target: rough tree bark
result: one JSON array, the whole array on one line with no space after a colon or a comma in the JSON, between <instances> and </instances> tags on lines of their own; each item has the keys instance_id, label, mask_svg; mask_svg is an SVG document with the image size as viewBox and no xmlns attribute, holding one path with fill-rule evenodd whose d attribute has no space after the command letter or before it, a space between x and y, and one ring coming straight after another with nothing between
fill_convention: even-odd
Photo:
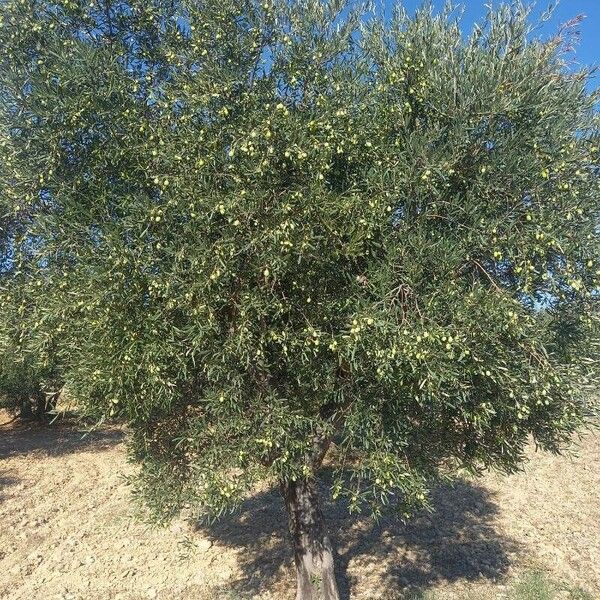
<instances>
[{"instance_id":1,"label":"rough tree bark","mask_svg":"<svg viewBox=\"0 0 600 600\"><path fill-rule=\"evenodd\" d=\"M289 518L289 526L292 539L297 578L297 587L296 600L340 600L334 569L334 555L332 545L326 530L316 481L313 477L294 481L281 482L280 486Z\"/></svg>"}]
</instances>

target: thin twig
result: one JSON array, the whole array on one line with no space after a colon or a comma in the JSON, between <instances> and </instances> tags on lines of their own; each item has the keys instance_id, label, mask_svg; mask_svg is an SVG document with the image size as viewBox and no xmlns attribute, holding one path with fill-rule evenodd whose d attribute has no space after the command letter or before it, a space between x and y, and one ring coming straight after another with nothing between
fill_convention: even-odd
<instances>
[{"instance_id":1,"label":"thin twig","mask_svg":"<svg viewBox=\"0 0 600 600\"><path fill-rule=\"evenodd\" d=\"M487 271L477 260L473 259L472 258L472 262L479 267L479 268L487 277L494 287L498 292L502 292L502 290L497 284Z\"/></svg>"}]
</instances>

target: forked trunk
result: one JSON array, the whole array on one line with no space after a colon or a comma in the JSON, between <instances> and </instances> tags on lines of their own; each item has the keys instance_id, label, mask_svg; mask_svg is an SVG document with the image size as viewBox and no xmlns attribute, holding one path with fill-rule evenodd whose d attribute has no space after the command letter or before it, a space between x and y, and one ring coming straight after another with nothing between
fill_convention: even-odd
<instances>
[{"instance_id":1,"label":"forked trunk","mask_svg":"<svg viewBox=\"0 0 600 600\"><path fill-rule=\"evenodd\" d=\"M280 483L288 515L290 532L292 539L297 577L297 587L296 600L339 600L339 593L335 577L333 549L325 527L316 481L313 478Z\"/></svg>"}]
</instances>

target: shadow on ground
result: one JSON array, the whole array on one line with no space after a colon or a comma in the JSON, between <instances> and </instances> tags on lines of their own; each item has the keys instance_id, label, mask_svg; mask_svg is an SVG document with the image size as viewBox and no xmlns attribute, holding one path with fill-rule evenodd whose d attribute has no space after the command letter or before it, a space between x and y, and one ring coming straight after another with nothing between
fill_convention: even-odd
<instances>
[{"instance_id":1,"label":"shadow on ground","mask_svg":"<svg viewBox=\"0 0 600 600\"><path fill-rule=\"evenodd\" d=\"M327 522L337 549L337 572L342 598L346 599L359 588L376 592L384 589L391 593L409 592L419 594L439 582L472 581L478 579L498 580L507 572L511 558L518 550L518 544L495 530L494 519L499 510L490 492L475 484L462 480L450 486L439 486L433 493L434 512L419 514L406 525L391 517L386 517L377 524L364 516L350 515L340 503L328 503L325 510ZM238 593L251 595L269 588L283 568L287 570L293 588L291 569L292 560L287 538L286 519L277 490L270 490L248 500L240 513L208 526L197 526L203 535L217 543L239 548L238 560L245 576L233 586Z\"/></svg>"},{"instance_id":2,"label":"shadow on ground","mask_svg":"<svg viewBox=\"0 0 600 600\"><path fill-rule=\"evenodd\" d=\"M49 456L58 456L88 449L93 450L103 450L109 448L125 439L125 432L118 427L90 431L82 424L73 419L63 419L47 424L40 423L16 421L8 427L0 428L0 460L6 458L34 452L39 452Z\"/></svg>"}]
</instances>

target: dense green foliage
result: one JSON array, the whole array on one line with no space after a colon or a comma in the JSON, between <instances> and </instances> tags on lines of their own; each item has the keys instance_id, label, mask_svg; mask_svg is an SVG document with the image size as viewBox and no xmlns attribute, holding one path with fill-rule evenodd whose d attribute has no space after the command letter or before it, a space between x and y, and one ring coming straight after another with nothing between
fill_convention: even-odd
<instances>
[{"instance_id":1,"label":"dense green foliage","mask_svg":"<svg viewBox=\"0 0 600 600\"><path fill-rule=\"evenodd\" d=\"M13 218L27 213L26 226L11 246L26 294L19 324L28 330L28 352L59 361L71 392L107 414L125 416L134 430L133 455L141 462L140 488L158 514L171 514L185 504L217 514L240 501L258 480L310 477L326 451L335 473L332 493L373 509L398 502L403 512L425 501L430 480L460 468L515 470L530 434L541 447L557 451L583 422L597 348L599 254L600 141L593 97L586 92L587 72L570 73L564 63L565 34L544 43L530 39L525 11L503 7L465 39L450 15L423 10L412 20L399 9L390 23L338 0L267 1L7 0L0 7L1 197ZM2 291L2 311L15 304L10 283Z\"/></svg>"},{"instance_id":2,"label":"dense green foliage","mask_svg":"<svg viewBox=\"0 0 600 600\"><path fill-rule=\"evenodd\" d=\"M4 290L2 312L0 320L0 406L25 418L46 418L54 407L62 386L62 382L52 347L43 351L36 345L34 352L32 346L32 336L28 330L30 326L26 314L28 310L28 300L31 296L26 283L27 279L9 270L0 275L0 281Z\"/></svg>"},{"instance_id":3,"label":"dense green foliage","mask_svg":"<svg viewBox=\"0 0 600 600\"><path fill-rule=\"evenodd\" d=\"M32 352L29 324L26 314L33 312L32 299L36 296L30 292L30 285L36 285L39 273L33 273L26 265L32 257L32 246L26 241L31 218L26 208L16 211L7 201L11 195L5 194L0 196L0 284L2 291L2 312L0 318L0 406L23 417L45 417L53 407L59 390L63 387L51 347L41 353L39 348ZM22 257L17 268L18 240ZM10 184L10 178L2 182Z\"/></svg>"}]
</instances>

